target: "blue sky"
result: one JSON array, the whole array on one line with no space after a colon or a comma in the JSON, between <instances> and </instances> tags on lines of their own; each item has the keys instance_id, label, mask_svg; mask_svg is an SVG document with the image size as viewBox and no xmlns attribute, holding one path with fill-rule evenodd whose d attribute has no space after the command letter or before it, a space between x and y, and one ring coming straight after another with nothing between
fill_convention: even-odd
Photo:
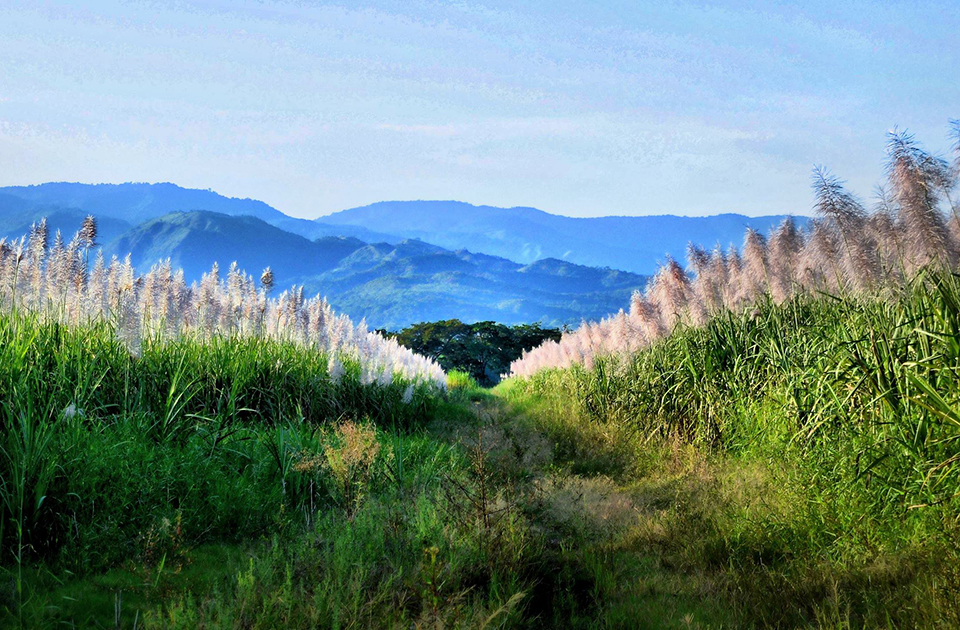
<instances>
[{"instance_id":1,"label":"blue sky","mask_svg":"<svg viewBox=\"0 0 960 630\"><path fill-rule=\"evenodd\" d=\"M651 3L615 2L429 3L416 1L329 5L313 2L105 2L67 3L0 0L0 185L63 181L103 182L164 181L263 200L294 216L310 217L386 199L453 199L500 206L526 205L571 216L810 212L809 174L813 163L826 165L865 198L882 174L886 130L906 126L932 151L948 150L947 120L960 117L960 5L956 2Z\"/></svg>"}]
</instances>

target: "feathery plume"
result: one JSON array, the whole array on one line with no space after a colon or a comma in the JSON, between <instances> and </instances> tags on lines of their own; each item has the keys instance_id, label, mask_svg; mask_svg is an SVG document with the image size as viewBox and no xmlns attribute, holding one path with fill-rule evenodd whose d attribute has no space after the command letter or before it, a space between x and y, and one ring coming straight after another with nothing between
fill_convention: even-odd
<instances>
[{"instance_id":1,"label":"feathery plume","mask_svg":"<svg viewBox=\"0 0 960 630\"><path fill-rule=\"evenodd\" d=\"M814 168L813 185L815 196L815 208L826 223L825 226L839 236L838 240L843 246L841 265L847 282L855 289L868 289L873 286L879 274L879 260L876 254L876 244L867 238L868 234L865 228L867 214L861 203L843 187L845 183L819 166Z\"/></svg>"},{"instance_id":2,"label":"feathery plume","mask_svg":"<svg viewBox=\"0 0 960 630\"><path fill-rule=\"evenodd\" d=\"M89 216L69 244L58 231L51 249L48 244L49 234L45 219L32 226L29 237L12 243L0 238L0 306L14 305L20 285L34 289L23 302L28 306L64 322L75 323L98 318L109 319L132 354L139 352L146 333L159 335L160 340L187 333L209 338L218 335L268 335L301 344L327 355L330 379L338 382L346 372L342 357L359 362L365 383L408 388L423 385L444 389L446 376L438 364L368 330L365 322L354 325L347 316L336 314L321 296L308 297L302 286L296 286L276 299L266 297L275 280L269 267L261 276L261 287L234 262L222 280L217 263L199 282L187 287L182 269L173 270L170 259L158 261L145 275L138 277L128 254L122 262L114 256L108 266L99 250L88 278L86 253L96 240L96 222ZM22 284L19 275L20 263L27 260L30 276ZM61 297L59 302L47 304L42 297ZM403 393L403 399L412 401L413 393Z\"/></svg>"},{"instance_id":3,"label":"feathery plume","mask_svg":"<svg viewBox=\"0 0 960 630\"><path fill-rule=\"evenodd\" d=\"M81 245L84 249L91 249L97 245L96 240L98 233L97 223L95 217L89 214L84 220L81 228L79 232L79 236Z\"/></svg>"},{"instance_id":4,"label":"feathery plume","mask_svg":"<svg viewBox=\"0 0 960 630\"><path fill-rule=\"evenodd\" d=\"M34 257L39 256L41 259L46 252L49 242L49 230L47 226L46 216L37 223L32 225L28 239L28 252Z\"/></svg>"},{"instance_id":5,"label":"feathery plume","mask_svg":"<svg viewBox=\"0 0 960 630\"><path fill-rule=\"evenodd\" d=\"M945 182L950 180L946 162L929 154L920 147L911 134L895 130L889 134L887 171L892 188L899 207L906 234L906 248L908 272L936 261L952 265L957 257L948 248L950 243L945 223L938 206Z\"/></svg>"},{"instance_id":6,"label":"feathery plume","mask_svg":"<svg viewBox=\"0 0 960 630\"><path fill-rule=\"evenodd\" d=\"M804 245L803 236L792 217L787 217L774 232L770 241L769 252L770 284L771 295L775 302L780 303L792 296L797 281L796 276L796 270L798 257Z\"/></svg>"},{"instance_id":7,"label":"feathery plume","mask_svg":"<svg viewBox=\"0 0 960 630\"><path fill-rule=\"evenodd\" d=\"M745 289L744 297L746 301L754 302L767 292L767 288L769 284L769 266L767 241L761 233L751 228L746 229L743 251L743 257L745 268L744 280L743 284Z\"/></svg>"}]
</instances>

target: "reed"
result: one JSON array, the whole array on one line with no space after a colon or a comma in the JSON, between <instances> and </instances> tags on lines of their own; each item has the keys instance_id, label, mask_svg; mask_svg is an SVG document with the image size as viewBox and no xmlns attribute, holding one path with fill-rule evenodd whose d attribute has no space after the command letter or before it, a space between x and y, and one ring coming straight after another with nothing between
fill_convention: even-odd
<instances>
[{"instance_id":1,"label":"reed","mask_svg":"<svg viewBox=\"0 0 960 630\"><path fill-rule=\"evenodd\" d=\"M109 322L132 353L139 353L144 340L157 336L171 341L180 338L210 339L235 336L290 341L339 360L347 356L360 363L362 383L389 382L395 376L444 388L447 376L435 362L413 352L394 341L368 330L365 323L354 324L347 316L335 313L322 296L306 297L302 287L292 287L275 298L269 296L274 287L273 271L265 269L258 283L232 262L223 278L217 263L198 283L186 284L182 270L173 268L168 258L139 275L129 258L106 261L100 251L95 254L92 270L88 264L97 233L95 218L89 216L68 243L58 231L51 247L45 219L33 226L28 237L0 244L0 309L34 312L48 320L77 326L99 321Z\"/></svg>"},{"instance_id":2,"label":"reed","mask_svg":"<svg viewBox=\"0 0 960 630\"><path fill-rule=\"evenodd\" d=\"M633 297L627 321L617 315L586 324L564 335L560 342L549 342L527 352L511 365L510 375L528 377L545 368L565 368L576 364L592 367L601 355L628 355L671 333L679 325L702 325L724 313L747 313L768 298L780 304L797 295L829 294L854 297L884 291L895 293L923 269L956 269L960 258L960 214L951 196L960 174L960 123L951 122L957 156L952 164L924 150L910 133L891 131L887 147L887 186L878 188L878 203L871 211L844 187L844 182L821 167L814 168L812 182L817 216L803 232L790 219L766 236L748 228L742 248L708 254L702 246L691 244L688 249L689 272L668 257L643 293Z\"/></svg>"}]
</instances>

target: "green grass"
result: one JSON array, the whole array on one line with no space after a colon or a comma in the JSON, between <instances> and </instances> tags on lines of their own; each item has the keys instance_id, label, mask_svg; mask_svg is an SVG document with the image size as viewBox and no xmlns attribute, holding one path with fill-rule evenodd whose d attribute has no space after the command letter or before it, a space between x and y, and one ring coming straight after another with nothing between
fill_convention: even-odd
<instances>
[{"instance_id":1,"label":"green grass","mask_svg":"<svg viewBox=\"0 0 960 630\"><path fill-rule=\"evenodd\" d=\"M11 591L0 590L0 605L20 617L29 598L23 567L42 566L52 574L86 575L130 562L158 563L148 548L169 535L169 523L177 522L185 545L250 541L282 531L289 521L309 521L308 512L331 501L331 484L325 479L309 479L292 468L303 453L322 453L334 429L346 420L369 420L385 431L410 431L433 415L440 401L428 387L416 387L412 401L402 402L408 383L396 377L391 385L360 385L359 365L345 356L346 372L336 383L326 374L327 357L296 345L261 339L219 338L205 341L182 339L171 343L147 342L136 357L130 354L105 323L70 328L29 315L0 313L0 561L12 583Z\"/></svg>"},{"instance_id":2,"label":"green grass","mask_svg":"<svg viewBox=\"0 0 960 630\"><path fill-rule=\"evenodd\" d=\"M619 544L621 558L654 557L661 571L699 584L705 598L718 597L737 625L856 627L953 627L960 622L957 562L960 558L958 458L960 382L960 280L951 274L922 276L900 294L858 299L799 298L783 305L761 304L753 313L723 315L701 329L683 329L633 357L600 359L595 370L551 370L500 387L500 394L522 406L557 445L557 455L571 473L590 479L608 477L642 514Z\"/></svg>"},{"instance_id":3,"label":"green grass","mask_svg":"<svg viewBox=\"0 0 960 630\"><path fill-rule=\"evenodd\" d=\"M957 469L960 344L960 281L952 276L928 276L899 294L865 299L806 298L719 318L703 329L683 329L628 360L605 358L592 370L549 371L483 391L462 374L451 374L447 393L418 389L411 404L401 402L407 384L361 386L356 363L337 384L326 377L326 358L276 341L228 339L145 344L139 357L130 355L105 326L66 328L23 316L0 315L0 392L3 400L0 625L162 627L397 627L529 628L956 627L960 622L960 537Z\"/></svg>"}]
</instances>

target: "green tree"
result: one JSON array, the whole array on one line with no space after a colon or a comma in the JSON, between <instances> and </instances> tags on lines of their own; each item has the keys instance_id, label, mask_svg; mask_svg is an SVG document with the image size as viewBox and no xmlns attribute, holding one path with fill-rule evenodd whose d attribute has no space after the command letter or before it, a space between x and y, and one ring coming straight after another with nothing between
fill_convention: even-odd
<instances>
[{"instance_id":1,"label":"green tree","mask_svg":"<svg viewBox=\"0 0 960 630\"><path fill-rule=\"evenodd\" d=\"M520 357L523 352L541 344L545 339L559 340L561 333L559 329L542 328L537 323L509 326L490 321L467 324L457 319L432 322L424 322L412 325L398 332L377 331L384 335L395 338L403 345L435 360L447 371L455 369L467 372L481 384L492 385L497 383L501 374L506 373L511 362Z\"/></svg>"}]
</instances>

